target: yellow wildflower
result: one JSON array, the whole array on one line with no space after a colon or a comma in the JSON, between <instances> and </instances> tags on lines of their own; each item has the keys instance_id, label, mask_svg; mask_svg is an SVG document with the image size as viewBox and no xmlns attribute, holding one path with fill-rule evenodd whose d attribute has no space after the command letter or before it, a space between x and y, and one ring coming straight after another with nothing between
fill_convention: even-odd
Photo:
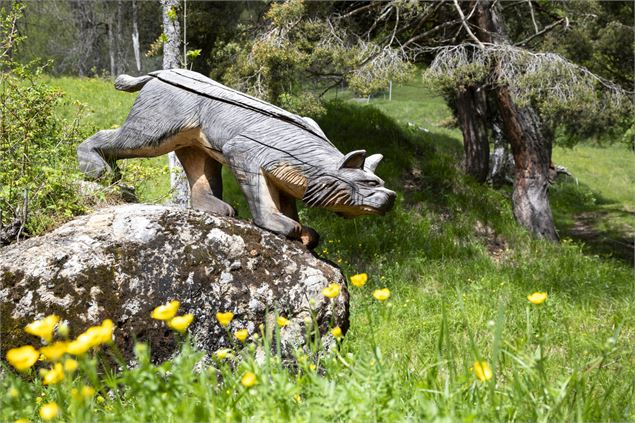
<instances>
[{"instance_id":1,"label":"yellow wildflower","mask_svg":"<svg viewBox=\"0 0 635 423\"><path fill-rule=\"evenodd\" d=\"M112 343L112 338L114 329L114 325L111 319L107 319L103 321L101 325L97 327L97 342L100 344L108 344Z\"/></svg>"},{"instance_id":2,"label":"yellow wildflower","mask_svg":"<svg viewBox=\"0 0 635 423\"><path fill-rule=\"evenodd\" d=\"M354 286L359 287L363 287L366 283L368 279L368 275L365 273L360 273L362 274L357 274L350 277L351 282Z\"/></svg>"},{"instance_id":3,"label":"yellow wildflower","mask_svg":"<svg viewBox=\"0 0 635 423\"><path fill-rule=\"evenodd\" d=\"M341 287L338 283L332 283L326 287L322 290L322 293L325 297L333 299L339 296Z\"/></svg>"},{"instance_id":4,"label":"yellow wildflower","mask_svg":"<svg viewBox=\"0 0 635 423\"><path fill-rule=\"evenodd\" d=\"M62 341L57 341L51 345L45 346L40 349L40 352L50 361L58 361L66 352L68 346L68 342Z\"/></svg>"},{"instance_id":5,"label":"yellow wildflower","mask_svg":"<svg viewBox=\"0 0 635 423\"><path fill-rule=\"evenodd\" d=\"M331 333L336 339L340 339L342 336L342 331L340 327L338 326L337 326L332 329L331 328Z\"/></svg>"},{"instance_id":6,"label":"yellow wildflower","mask_svg":"<svg viewBox=\"0 0 635 423\"><path fill-rule=\"evenodd\" d=\"M481 381L486 381L492 378L493 374L489 365L487 361L478 361L473 364L473 371L476 378Z\"/></svg>"},{"instance_id":7,"label":"yellow wildflower","mask_svg":"<svg viewBox=\"0 0 635 423\"><path fill-rule=\"evenodd\" d=\"M96 344L94 338L87 332L83 332L85 333L80 334L77 338L69 343L67 348L67 352L76 356L81 355L85 353L92 347Z\"/></svg>"},{"instance_id":8,"label":"yellow wildflower","mask_svg":"<svg viewBox=\"0 0 635 423\"><path fill-rule=\"evenodd\" d=\"M317 367L314 363L312 363L309 365L309 369L312 371L315 371Z\"/></svg>"},{"instance_id":9,"label":"yellow wildflower","mask_svg":"<svg viewBox=\"0 0 635 423\"><path fill-rule=\"evenodd\" d=\"M168 304L159 306L154 309L151 314L151 318L158 320L169 320L173 318L176 314L180 306L180 302L176 300L172 300Z\"/></svg>"},{"instance_id":10,"label":"yellow wildflower","mask_svg":"<svg viewBox=\"0 0 635 423\"><path fill-rule=\"evenodd\" d=\"M6 357L7 361L15 368L20 371L23 371L28 369L34 365L38 359L40 355L38 351L31 345L27 345L22 347L11 349L7 352Z\"/></svg>"},{"instance_id":11,"label":"yellow wildflower","mask_svg":"<svg viewBox=\"0 0 635 423\"><path fill-rule=\"evenodd\" d=\"M83 398L87 399L92 397L95 393L95 389L90 386L84 385L81 390L81 394Z\"/></svg>"},{"instance_id":12,"label":"yellow wildflower","mask_svg":"<svg viewBox=\"0 0 635 423\"><path fill-rule=\"evenodd\" d=\"M289 320L286 318L282 316L278 316L276 320L278 326L283 327L287 326L289 324Z\"/></svg>"},{"instance_id":13,"label":"yellow wildflower","mask_svg":"<svg viewBox=\"0 0 635 423\"><path fill-rule=\"evenodd\" d=\"M73 372L77 369L79 365L77 361L71 358L69 358L64 361L64 370L68 372Z\"/></svg>"},{"instance_id":14,"label":"yellow wildflower","mask_svg":"<svg viewBox=\"0 0 635 423\"><path fill-rule=\"evenodd\" d=\"M547 300L548 294L545 292L535 292L527 297L529 301L533 304L537 305L541 304Z\"/></svg>"},{"instance_id":15,"label":"yellow wildflower","mask_svg":"<svg viewBox=\"0 0 635 423\"><path fill-rule=\"evenodd\" d=\"M234 317L234 313L230 311L228 312L218 312L216 313L216 317L218 321L221 326L226 327L230 324Z\"/></svg>"},{"instance_id":16,"label":"yellow wildflower","mask_svg":"<svg viewBox=\"0 0 635 423\"><path fill-rule=\"evenodd\" d=\"M29 423L29 421L27 419L22 418L15 420L15 422L13 423Z\"/></svg>"},{"instance_id":17,"label":"yellow wildflower","mask_svg":"<svg viewBox=\"0 0 635 423\"><path fill-rule=\"evenodd\" d=\"M244 342L248 336L248 334L249 334L247 329L243 329L236 331L234 334L235 338L239 340L240 342Z\"/></svg>"},{"instance_id":18,"label":"yellow wildflower","mask_svg":"<svg viewBox=\"0 0 635 423\"><path fill-rule=\"evenodd\" d=\"M12 398L17 398L19 394L19 392L17 388L13 387L11 387L8 392L9 397Z\"/></svg>"},{"instance_id":19,"label":"yellow wildflower","mask_svg":"<svg viewBox=\"0 0 635 423\"><path fill-rule=\"evenodd\" d=\"M51 402L44 405L40 408L39 413L40 417L45 421L49 421L55 419L59 414L59 409L58 405L54 402Z\"/></svg>"},{"instance_id":20,"label":"yellow wildflower","mask_svg":"<svg viewBox=\"0 0 635 423\"><path fill-rule=\"evenodd\" d=\"M186 314L181 316L177 316L169 320L167 324L169 327L183 334L192 322L194 317L193 314Z\"/></svg>"},{"instance_id":21,"label":"yellow wildflower","mask_svg":"<svg viewBox=\"0 0 635 423\"><path fill-rule=\"evenodd\" d=\"M53 368L49 370L43 369L41 371L42 376L44 385L51 385L56 384L60 382L64 379L64 372L63 367L61 363L56 363Z\"/></svg>"},{"instance_id":22,"label":"yellow wildflower","mask_svg":"<svg viewBox=\"0 0 635 423\"><path fill-rule=\"evenodd\" d=\"M249 388L253 387L256 383L256 375L252 372L247 371L242 377L241 380L241 384L247 388Z\"/></svg>"},{"instance_id":23,"label":"yellow wildflower","mask_svg":"<svg viewBox=\"0 0 635 423\"><path fill-rule=\"evenodd\" d=\"M372 295L376 300L380 301L384 301L388 299L390 297L391 293L389 289L388 288L384 288L382 289L378 289L374 291Z\"/></svg>"},{"instance_id":24,"label":"yellow wildflower","mask_svg":"<svg viewBox=\"0 0 635 423\"><path fill-rule=\"evenodd\" d=\"M29 324L24 328L25 332L39 337L48 343L51 342L53 334L55 327L59 321L60 317L54 314L48 316L43 319L33 322Z\"/></svg>"},{"instance_id":25,"label":"yellow wildflower","mask_svg":"<svg viewBox=\"0 0 635 423\"><path fill-rule=\"evenodd\" d=\"M99 394L96 399L98 403L104 403L106 401L104 397L100 395Z\"/></svg>"},{"instance_id":26,"label":"yellow wildflower","mask_svg":"<svg viewBox=\"0 0 635 423\"><path fill-rule=\"evenodd\" d=\"M220 349L215 352L216 357L221 360L225 359L229 354L232 351L228 349Z\"/></svg>"}]
</instances>

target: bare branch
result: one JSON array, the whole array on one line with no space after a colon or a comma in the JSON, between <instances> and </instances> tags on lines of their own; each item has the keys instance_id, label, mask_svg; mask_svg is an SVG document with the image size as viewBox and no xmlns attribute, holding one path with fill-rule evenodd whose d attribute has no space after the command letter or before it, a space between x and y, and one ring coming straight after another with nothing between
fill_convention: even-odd
<instances>
[{"instance_id":1,"label":"bare branch","mask_svg":"<svg viewBox=\"0 0 635 423\"><path fill-rule=\"evenodd\" d=\"M568 19L565 17L547 26L541 30L530 36L524 40L519 42L514 45L520 48L524 46L532 40L550 31L558 26L562 23L565 23L565 27L568 26Z\"/></svg>"},{"instance_id":2,"label":"bare branch","mask_svg":"<svg viewBox=\"0 0 635 423\"><path fill-rule=\"evenodd\" d=\"M530 13L533 24L535 30L535 34L538 34L539 31L538 26L535 19L534 8L533 10L532 0L527 0L528 5L530 10Z\"/></svg>"},{"instance_id":3,"label":"bare branch","mask_svg":"<svg viewBox=\"0 0 635 423\"><path fill-rule=\"evenodd\" d=\"M458 2L458 0L454 0L454 4L456 9L459 14L460 15L462 24L466 30L468 34L476 43L479 47L479 48L484 49L484 45L482 43L474 34L469 27L469 26L461 8Z\"/></svg>"}]
</instances>

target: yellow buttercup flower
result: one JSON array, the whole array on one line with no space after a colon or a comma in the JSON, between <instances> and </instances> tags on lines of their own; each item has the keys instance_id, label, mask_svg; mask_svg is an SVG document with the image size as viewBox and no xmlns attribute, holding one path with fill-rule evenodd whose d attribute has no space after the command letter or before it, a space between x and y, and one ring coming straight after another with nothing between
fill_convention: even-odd
<instances>
[{"instance_id":1,"label":"yellow buttercup flower","mask_svg":"<svg viewBox=\"0 0 635 423\"><path fill-rule=\"evenodd\" d=\"M114 325L111 319L105 319L101 325L97 327L97 340L99 344L108 344L112 343L112 338L114 329Z\"/></svg>"},{"instance_id":2,"label":"yellow buttercup flower","mask_svg":"<svg viewBox=\"0 0 635 423\"><path fill-rule=\"evenodd\" d=\"M368 275L365 273L360 273L362 274L357 274L350 277L350 280L353 285L357 287L363 287L366 283L368 279Z\"/></svg>"},{"instance_id":3,"label":"yellow buttercup flower","mask_svg":"<svg viewBox=\"0 0 635 423\"><path fill-rule=\"evenodd\" d=\"M94 337L90 333L85 332L80 334L77 338L69 343L67 348L67 352L77 356L82 355L88 351L92 346L96 345Z\"/></svg>"},{"instance_id":4,"label":"yellow buttercup flower","mask_svg":"<svg viewBox=\"0 0 635 423\"><path fill-rule=\"evenodd\" d=\"M57 361L67 352L68 342L62 341L58 341L51 345L45 346L40 349L40 352L45 356L47 360L52 361Z\"/></svg>"},{"instance_id":5,"label":"yellow buttercup flower","mask_svg":"<svg viewBox=\"0 0 635 423\"><path fill-rule=\"evenodd\" d=\"M39 413L40 416L43 420L48 421L55 419L59 414L59 409L58 405L54 402L51 402L44 405L40 408Z\"/></svg>"},{"instance_id":6,"label":"yellow buttercup flower","mask_svg":"<svg viewBox=\"0 0 635 423\"><path fill-rule=\"evenodd\" d=\"M22 418L15 420L15 422L13 423L29 423L29 420Z\"/></svg>"},{"instance_id":7,"label":"yellow buttercup flower","mask_svg":"<svg viewBox=\"0 0 635 423\"><path fill-rule=\"evenodd\" d=\"M332 283L326 287L322 290L322 293L325 297L333 299L339 296L341 288L340 284L336 283Z\"/></svg>"},{"instance_id":8,"label":"yellow buttercup flower","mask_svg":"<svg viewBox=\"0 0 635 423\"><path fill-rule=\"evenodd\" d=\"M180 302L176 300L172 300L168 304L159 306L154 309L151 314L151 318L158 320L169 320L173 318L176 314L180 306Z\"/></svg>"},{"instance_id":9,"label":"yellow buttercup flower","mask_svg":"<svg viewBox=\"0 0 635 423\"><path fill-rule=\"evenodd\" d=\"M382 289L378 289L374 291L372 295L376 300L380 301L384 301L388 299L390 297L391 293L389 289L388 288L384 288Z\"/></svg>"},{"instance_id":10,"label":"yellow buttercup flower","mask_svg":"<svg viewBox=\"0 0 635 423\"><path fill-rule=\"evenodd\" d=\"M15 368L20 371L26 370L32 367L37 361L40 355L40 354L32 345L28 345L22 347L11 349L7 351L6 358L9 363Z\"/></svg>"},{"instance_id":11,"label":"yellow buttercup flower","mask_svg":"<svg viewBox=\"0 0 635 423\"><path fill-rule=\"evenodd\" d=\"M240 342L244 342L248 336L249 334L247 329L243 329L236 331L234 334L235 338L239 340Z\"/></svg>"},{"instance_id":12,"label":"yellow buttercup flower","mask_svg":"<svg viewBox=\"0 0 635 423\"><path fill-rule=\"evenodd\" d=\"M61 363L56 363L52 369L48 370L42 368L41 374L43 378L43 385L51 385L56 384L60 382L64 379L64 372L63 367Z\"/></svg>"},{"instance_id":13,"label":"yellow buttercup flower","mask_svg":"<svg viewBox=\"0 0 635 423\"><path fill-rule=\"evenodd\" d=\"M55 327L59 321L60 317L56 315L49 315L43 319L33 322L29 324L24 328L25 332L39 337L48 343L51 342L53 334Z\"/></svg>"},{"instance_id":14,"label":"yellow buttercup flower","mask_svg":"<svg viewBox=\"0 0 635 423\"><path fill-rule=\"evenodd\" d=\"M232 351L228 349L219 349L214 353L218 359L222 360L226 358L229 354Z\"/></svg>"},{"instance_id":15,"label":"yellow buttercup flower","mask_svg":"<svg viewBox=\"0 0 635 423\"><path fill-rule=\"evenodd\" d=\"M241 380L241 384L247 388L249 388L253 387L256 383L256 375L252 372L247 371L242 377Z\"/></svg>"},{"instance_id":16,"label":"yellow buttercup flower","mask_svg":"<svg viewBox=\"0 0 635 423\"><path fill-rule=\"evenodd\" d=\"M177 316L168 321L167 326L179 332L184 333L189 326L192 322L194 318L193 314L186 314L181 316Z\"/></svg>"},{"instance_id":17,"label":"yellow buttercup flower","mask_svg":"<svg viewBox=\"0 0 635 423\"><path fill-rule=\"evenodd\" d=\"M81 390L81 396L86 399L91 398L95 393L95 389L89 386L84 385Z\"/></svg>"},{"instance_id":18,"label":"yellow buttercup flower","mask_svg":"<svg viewBox=\"0 0 635 423\"><path fill-rule=\"evenodd\" d=\"M342 332L341 328L338 326L332 328L331 331L332 336L336 338L336 339L340 339L341 338L343 333Z\"/></svg>"},{"instance_id":19,"label":"yellow buttercup flower","mask_svg":"<svg viewBox=\"0 0 635 423\"><path fill-rule=\"evenodd\" d=\"M229 311L230 312L218 312L216 313L216 317L218 321L221 326L226 327L230 324L234 317L234 313Z\"/></svg>"},{"instance_id":20,"label":"yellow buttercup flower","mask_svg":"<svg viewBox=\"0 0 635 423\"><path fill-rule=\"evenodd\" d=\"M283 327L287 326L289 324L289 320L286 318L282 316L278 316L276 320L278 326Z\"/></svg>"},{"instance_id":21,"label":"yellow buttercup flower","mask_svg":"<svg viewBox=\"0 0 635 423\"><path fill-rule=\"evenodd\" d=\"M64 370L68 372L73 372L78 369L79 364L77 361L71 358L69 358L64 361Z\"/></svg>"},{"instance_id":22,"label":"yellow buttercup flower","mask_svg":"<svg viewBox=\"0 0 635 423\"><path fill-rule=\"evenodd\" d=\"M528 300L533 304L537 305L541 304L547 300L548 296L549 295L545 292L534 292L534 293L527 296Z\"/></svg>"},{"instance_id":23,"label":"yellow buttercup flower","mask_svg":"<svg viewBox=\"0 0 635 423\"><path fill-rule=\"evenodd\" d=\"M473 364L473 371L476 378L481 381L486 381L492 378L493 374L489 365L487 361L478 361Z\"/></svg>"}]
</instances>

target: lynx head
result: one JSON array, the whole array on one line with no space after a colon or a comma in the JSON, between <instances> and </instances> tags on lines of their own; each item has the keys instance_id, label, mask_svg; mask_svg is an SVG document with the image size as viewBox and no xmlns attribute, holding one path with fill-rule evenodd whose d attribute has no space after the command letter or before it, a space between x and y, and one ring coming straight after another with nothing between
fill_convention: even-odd
<instances>
[{"instance_id":1,"label":"lynx head","mask_svg":"<svg viewBox=\"0 0 635 423\"><path fill-rule=\"evenodd\" d=\"M337 165L309 181L303 200L308 206L325 208L335 212L342 216L349 218L367 214L376 214L383 215L392 208L397 193L384 188L384 181L375 175L374 171L383 157L380 153L366 157L365 150L357 150L347 154Z\"/></svg>"}]
</instances>

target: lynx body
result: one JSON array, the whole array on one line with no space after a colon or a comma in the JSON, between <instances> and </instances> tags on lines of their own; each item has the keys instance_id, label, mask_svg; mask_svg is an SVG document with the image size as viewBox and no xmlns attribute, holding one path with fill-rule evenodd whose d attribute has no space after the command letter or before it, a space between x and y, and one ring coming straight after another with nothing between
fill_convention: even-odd
<instances>
[{"instance_id":1,"label":"lynx body","mask_svg":"<svg viewBox=\"0 0 635 423\"><path fill-rule=\"evenodd\" d=\"M190 185L192 207L232 217L235 210L222 200L221 168L224 164L232 170L247 200L255 223L259 226L294 239L302 238L305 244L316 244L318 235L311 228L300 226L295 201L300 198L309 206L326 208L346 217L368 214L383 214L393 206L395 192L384 188L384 182L373 173L382 156L378 154L366 157L363 150L343 154L332 144L313 120L295 115L265 102L226 87L195 72L184 70L164 70L136 78L125 75L119 76L114 84L118 90L141 91L121 128L100 131L79 145L77 150L80 169L90 178L98 178L114 168L116 160L140 157L153 157L175 151L184 168Z\"/></svg>"}]
</instances>

